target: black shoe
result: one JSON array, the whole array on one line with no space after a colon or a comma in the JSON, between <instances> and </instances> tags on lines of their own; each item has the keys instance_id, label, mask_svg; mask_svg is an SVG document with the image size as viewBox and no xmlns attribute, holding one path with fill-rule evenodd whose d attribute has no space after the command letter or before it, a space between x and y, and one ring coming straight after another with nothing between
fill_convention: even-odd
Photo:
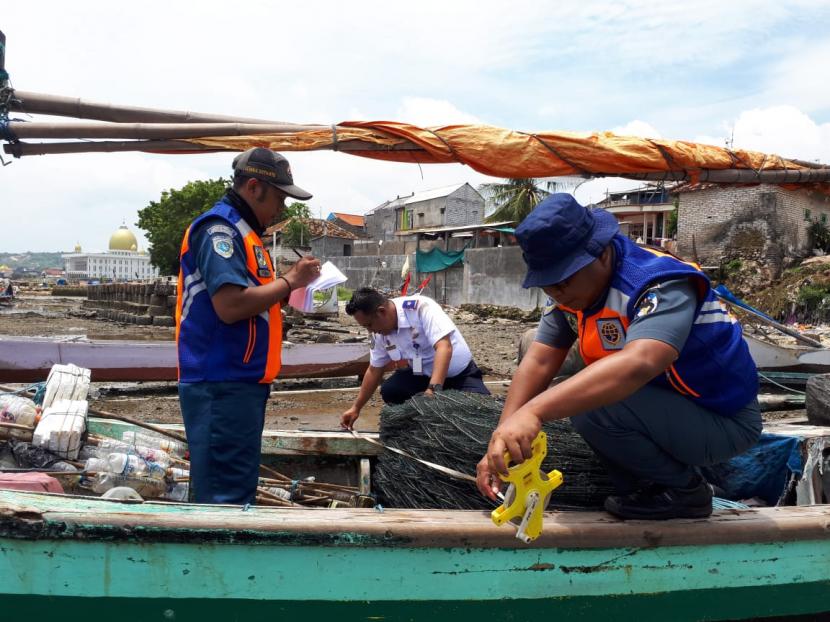
<instances>
[{"instance_id":1,"label":"black shoe","mask_svg":"<svg viewBox=\"0 0 830 622\"><path fill-rule=\"evenodd\" d=\"M644 520L663 520L677 518L704 518L710 516L712 512L712 489L702 478L688 488L654 488L623 496L609 496L605 501L604 506L607 511L615 516L625 519Z\"/></svg>"}]
</instances>

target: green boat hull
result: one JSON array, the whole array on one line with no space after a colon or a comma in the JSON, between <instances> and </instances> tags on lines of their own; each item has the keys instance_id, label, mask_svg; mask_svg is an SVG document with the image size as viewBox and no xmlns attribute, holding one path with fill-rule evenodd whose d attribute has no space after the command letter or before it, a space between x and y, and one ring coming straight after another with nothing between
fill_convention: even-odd
<instances>
[{"instance_id":1,"label":"green boat hull","mask_svg":"<svg viewBox=\"0 0 830 622\"><path fill-rule=\"evenodd\" d=\"M375 620L433 620L522 621L551 619L584 622L594 621L685 622L756 619L813 622L830 618L814 612L827 608L828 583L811 583L778 588L762 587L722 590L692 590L668 594L622 595L611 598L579 597L556 599L505 599L494 601L442 601L426 602L413 600L364 602L347 602L286 600L278 601L227 599L160 599L29 596L7 596L0 599L4 612L34 620L60 619L139 621L205 622L211 620L248 622L282 620L289 616L305 620L336 620L340 622ZM778 617L775 612L782 612L781 602L788 603L786 616Z\"/></svg>"},{"instance_id":2,"label":"green boat hull","mask_svg":"<svg viewBox=\"0 0 830 622\"><path fill-rule=\"evenodd\" d=\"M0 491L0 605L4 611L39 619L112 616L119 620L274 620L286 615L343 620L395 619L526 620L544 615L569 620L635 621L742 620L777 616L805 616L813 620L830 608L830 538L825 537L829 514L825 506L725 513L710 520L628 524L593 513L550 514L544 535L531 546L520 544L508 528L496 528L482 512L272 509L147 503L131 505L86 498Z\"/></svg>"}]
</instances>

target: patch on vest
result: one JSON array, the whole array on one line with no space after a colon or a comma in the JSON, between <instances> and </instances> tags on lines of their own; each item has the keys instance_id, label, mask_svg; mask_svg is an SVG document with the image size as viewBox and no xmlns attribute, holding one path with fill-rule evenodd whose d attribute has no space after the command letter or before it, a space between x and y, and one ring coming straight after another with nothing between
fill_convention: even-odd
<instances>
[{"instance_id":1,"label":"patch on vest","mask_svg":"<svg viewBox=\"0 0 830 622\"><path fill-rule=\"evenodd\" d=\"M413 310L417 308L417 305L418 301L414 299L409 299L411 300L407 300L403 301L402 308L404 309L408 309Z\"/></svg>"},{"instance_id":2,"label":"patch on vest","mask_svg":"<svg viewBox=\"0 0 830 622\"><path fill-rule=\"evenodd\" d=\"M658 303L658 297L656 293L650 290L641 300L636 315L639 318L648 315L657 309Z\"/></svg>"},{"instance_id":3,"label":"patch on vest","mask_svg":"<svg viewBox=\"0 0 830 622\"><path fill-rule=\"evenodd\" d=\"M217 254L226 259L230 258L233 254L234 250L232 240L228 237L218 236L212 239L213 247L214 250Z\"/></svg>"},{"instance_id":4,"label":"patch on vest","mask_svg":"<svg viewBox=\"0 0 830 622\"><path fill-rule=\"evenodd\" d=\"M369 334L369 341L370 349L374 349L376 344L375 334L371 331Z\"/></svg>"},{"instance_id":5,"label":"patch on vest","mask_svg":"<svg viewBox=\"0 0 830 622\"><path fill-rule=\"evenodd\" d=\"M625 334L622 323L619 319L614 318L612 319L600 319L596 320L597 329L603 349L608 350L621 350L624 346L624 338Z\"/></svg>"},{"instance_id":6,"label":"patch on vest","mask_svg":"<svg viewBox=\"0 0 830 622\"><path fill-rule=\"evenodd\" d=\"M553 312L556 308L556 304L554 300L550 297L548 297L542 311L543 315L545 316Z\"/></svg>"},{"instance_id":7,"label":"patch on vest","mask_svg":"<svg viewBox=\"0 0 830 622\"><path fill-rule=\"evenodd\" d=\"M271 271L268 260L263 247L258 246L254 246L253 249L258 270L257 274L261 277L266 277L271 276Z\"/></svg>"},{"instance_id":8,"label":"patch on vest","mask_svg":"<svg viewBox=\"0 0 830 622\"><path fill-rule=\"evenodd\" d=\"M227 237L232 238L236 235L236 230L229 226L221 224L217 224L212 226L207 229L207 234L212 237L215 234L222 234Z\"/></svg>"}]
</instances>

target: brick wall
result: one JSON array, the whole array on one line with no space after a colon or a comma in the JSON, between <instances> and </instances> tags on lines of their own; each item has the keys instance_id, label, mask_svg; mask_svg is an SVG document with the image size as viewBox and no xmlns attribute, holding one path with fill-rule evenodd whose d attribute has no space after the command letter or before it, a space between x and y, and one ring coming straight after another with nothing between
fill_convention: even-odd
<instances>
[{"instance_id":1,"label":"brick wall","mask_svg":"<svg viewBox=\"0 0 830 622\"><path fill-rule=\"evenodd\" d=\"M830 198L807 190L787 190L776 185L762 184L755 186L715 187L679 194L677 239L679 255L689 258L696 258L706 265L716 265L725 260L739 257L767 261L774 272L781 271L786 258L803 257L811 252L807 230L811 220L820 219L824 213L830 226ZM809 218L805 218L805 210L809 210Z\"/></svg>"}]
</instances>

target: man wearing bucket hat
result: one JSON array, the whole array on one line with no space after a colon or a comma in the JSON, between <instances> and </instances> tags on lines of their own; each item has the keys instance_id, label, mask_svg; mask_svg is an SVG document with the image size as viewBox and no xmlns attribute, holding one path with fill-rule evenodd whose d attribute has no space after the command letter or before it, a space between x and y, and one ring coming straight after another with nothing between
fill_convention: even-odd
<instances>
[{"instance_id":1,"label":"man wearing bucket hat","mask_svg":"<svg viewBox=\"0 0 830 622\"><path fill-rule=\"evenodd\" d=\"M515 463L531 457L530 447L543 422L568 417L605 466L619 493L605 500L606 510L624 519L660 519L710 516L712 509L712 490L699 473L699 467L725 461L753 446L761 432L757 373L737 321L713 295L708 279L696 266L659 251L640 247L621 234L614 216L601 209L587 210L568 194L553 194L540 203L515 231L528 269L523 287L541 287L550 298L534 341L513 378L500 421L477 469L477 484L482 493L494 499L500 485L496 473L506 473L505 452ZM586 368L553 387L549 387L576 338Z\"/></svg>"},{"instance_id":2,"label":"man wearing bucket hat","mask_svg":"<svg viewBox=\"0 0 830 622\"><path fill-rule=\"evenodd\" d=\"M245 504L254 502L259 473L260 451L265 409L271 383L280 369L282 330L280 303L297 287L303 287L316 278L321 270L318 259L303 257L285 274L275 278L272 262L260 237L266 227L283 213L286 197L309 199L312 195L294 184L289 162L279 154L264 148L253 148L235 157L233 186L212 208L194 220L185 233L181 248L176 320L179 372L179 395L191 459L191 500L203 503Z\"/></svg>"}]
</instances>

